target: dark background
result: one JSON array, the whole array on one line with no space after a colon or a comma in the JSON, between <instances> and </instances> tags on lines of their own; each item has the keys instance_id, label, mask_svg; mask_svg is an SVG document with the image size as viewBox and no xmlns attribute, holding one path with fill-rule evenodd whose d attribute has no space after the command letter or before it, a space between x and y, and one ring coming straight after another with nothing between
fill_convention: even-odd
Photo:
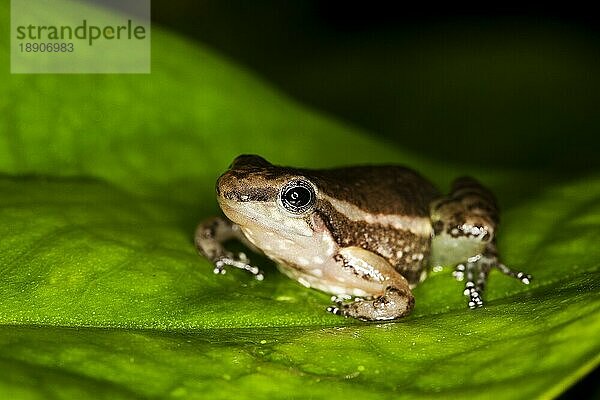
<instances>
[{"instance_id":1,"label":"dark background","mask_svg":"<svg viewBox=\"0 0 600 400\"><path fill-rule=\"evenodd\" d=\"M572 3L487 6L483 9L472 4L442 6L432 3L404 5L390 2L316 1L311 0L234 2L185 0L178 3L154 0L152 6L152 18L155 25L161 25L208 46L239 64L244 65L302 103L364 128L368 132L403 147L444 162L540 171L565 176L576 174L580 175L599 170L600 94L600 30L596 13ZM597 369L560 398L591 398L599 395ZM506 132L518 133L518 144L504 139Z\"/></svg>"},{"instance_id":2,"label":"dark background","mask_svg":"<svg viewBox=\"0 0 600 400\"><path fill-rule=\"evenodd\" d=\"M234 2L184 0L176 3L154 0L152 10L154 22L208 45L236 62L246 66L301 102L350 122L401 146L444 161L482 165L550 170L563 174L598 169L600 160L597 156L600 121L600 40L596 14L573 4L548 5L507 3L482 9L470 4L443 6L432 3L400 5L391 2L315 1L311 0ZM518 144L504 139L506 132L519 135Z\"/></svg>"}]
</instances>

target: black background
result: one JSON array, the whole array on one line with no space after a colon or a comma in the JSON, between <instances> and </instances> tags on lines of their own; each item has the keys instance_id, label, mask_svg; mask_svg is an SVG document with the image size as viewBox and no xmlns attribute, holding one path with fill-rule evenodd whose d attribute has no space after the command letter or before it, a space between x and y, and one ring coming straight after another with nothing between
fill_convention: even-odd
<instances>
[{"instance_id":1,"label":"black background","mask_svg":"<svg viewBox=\"0 0 600 400\"><path fill-rule=\"evenodd\" d=\"M549 170L562 175L599 169L600 159L597 155L600 126L600 40L596 14L573 4L503 4L481 8L469 3L447 5L382 2L257 1L249 2L197 1L186 0L177 2L153 1L153 21L197 40L245 66L302 102L352 123L401 146L437 159L465 164Z\"/></svg>"}]
</instances>

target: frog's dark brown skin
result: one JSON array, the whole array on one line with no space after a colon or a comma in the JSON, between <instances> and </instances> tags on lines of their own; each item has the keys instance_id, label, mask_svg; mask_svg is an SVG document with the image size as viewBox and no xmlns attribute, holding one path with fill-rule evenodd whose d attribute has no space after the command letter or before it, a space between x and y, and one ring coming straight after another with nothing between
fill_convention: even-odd
<instances>
[{"instance_id":1,"label":"frog's dark brown skin","mask_svg":"<svg viewBox=\"0 0 600 400\"><path fill-rule=\"evenodd\" d=\"M531 279L529 275L511 270L498 261L494 233L498 223L498 210L494 197L487 189L471 178L456 179L449 196L443 196L426 180L414 171L400 166L369 166L314 170L274 166L259 156L244 155L237 158L217 182L217 198L227 218L213 218L200 224L196 232L197 249L215 264L215 272L224 273L224 266L228 265L247 270L262 280L262 272L250 264L244 254L235 257L223 247L223 241L234 238L240 239L254 250L263 252L278 263L282 272L304 284L339 296L336 305L328 308L332 313L367 320L388 320L406 316L412 309L415 302L410 289L426 276L427 266L456 264L455 277L466 280L465 290L469 307L476 308L483 304L481 296L490 270L495 268L526 283ZM286 197L285 192L301 198ZM355 302L344 301L355 296ZM296 210L295 205L305 207Z\"/></svg>"}]
</instances>

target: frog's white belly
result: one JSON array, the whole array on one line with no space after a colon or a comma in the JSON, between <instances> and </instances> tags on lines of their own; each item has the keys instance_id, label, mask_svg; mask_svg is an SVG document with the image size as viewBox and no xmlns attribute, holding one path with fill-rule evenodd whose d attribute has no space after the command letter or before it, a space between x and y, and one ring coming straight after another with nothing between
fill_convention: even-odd
<instances>
[{"instance_id":1,"label":"frog's white belly","mask_svg":"<svg viewBox=\"0 0 600 400\"><path fill-rule=\"evenodd\" d=\"M336 295L346 295L364 297L375 295L381 291L380 284L375 284L352 274L343 272L343 262L334 258L340 248L327 230L316 230L312 236L295 236L293 240L287 237L283 237L272 231L264 230L257 227L241 227L242 232L249 241L277 263L278 268L281 272L305 286Z\"/></svg>"}]
</instances>

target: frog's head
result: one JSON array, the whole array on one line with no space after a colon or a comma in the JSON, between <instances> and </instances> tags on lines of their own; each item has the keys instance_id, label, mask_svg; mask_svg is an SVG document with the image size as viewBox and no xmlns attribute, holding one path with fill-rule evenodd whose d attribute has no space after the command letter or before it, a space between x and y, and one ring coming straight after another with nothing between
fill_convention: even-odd
<instances>
[{"instance_id":1,"label":"frog's head","mask_svg":"<svg viewBox=\"0 0 600 400\"><path fill-rule=\"evenodd\" d=\"M216 190L219 203L222 210L229 219L243 228L256 229L274 234L279 236L291 238L296 235L309 236L313 234L314 225L311 221L317 204L318 192L316 185L297 169L275 166L271 164L263 158L255 155L241 155L236 158L228 170L217 181Z\"/></svg>"}]
</instances>

